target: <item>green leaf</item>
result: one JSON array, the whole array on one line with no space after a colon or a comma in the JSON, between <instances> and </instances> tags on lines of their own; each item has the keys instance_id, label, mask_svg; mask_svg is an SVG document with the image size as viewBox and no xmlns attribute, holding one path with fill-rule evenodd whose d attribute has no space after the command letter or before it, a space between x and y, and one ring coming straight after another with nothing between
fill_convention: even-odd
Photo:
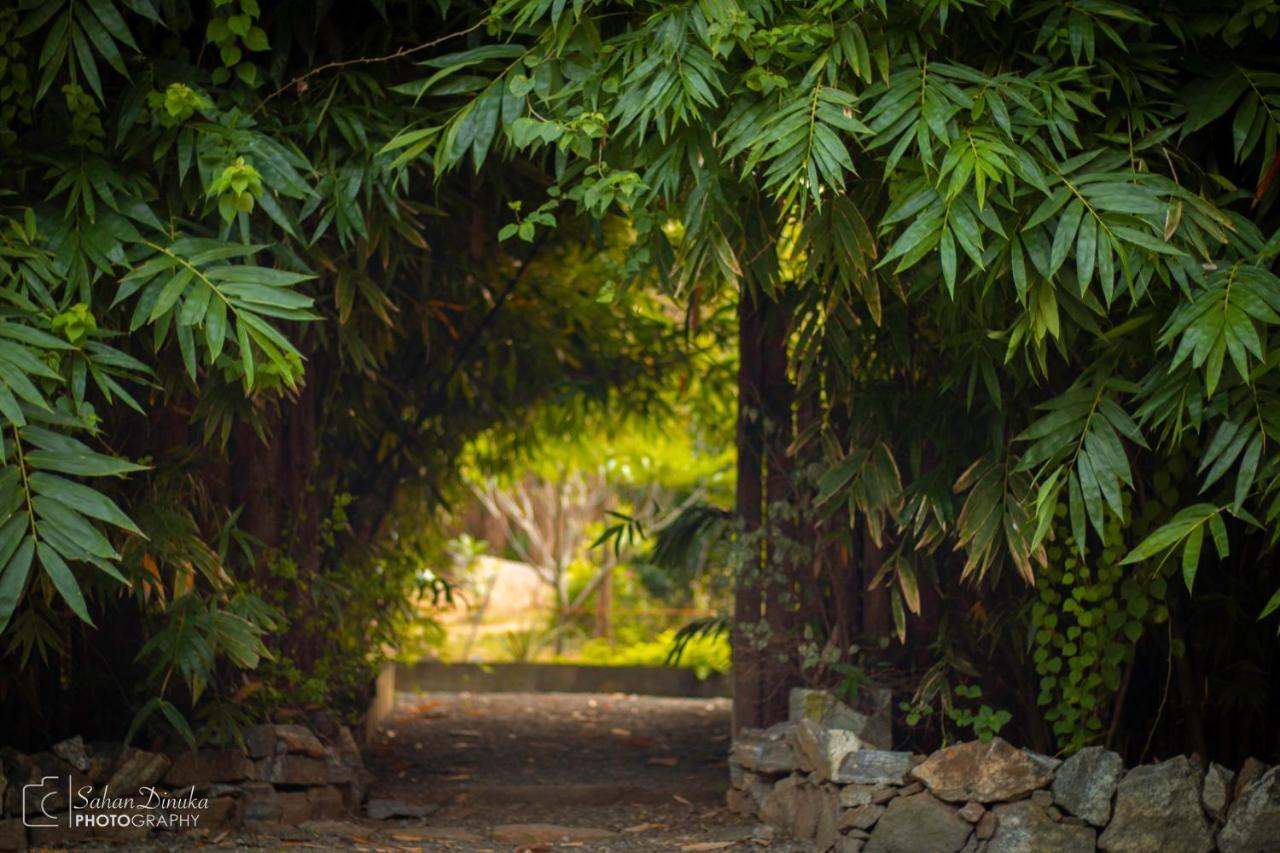
<instances>
[{"instance_id":1,"label":"green leaf","mask_svg":"<svg viewBox=\"0 0 1280 853\"><path fill-rule=\"evenodd\" d=\"M74 613L83 621L90 625L94 624L88 614L87 609L80 587L71 570L57 552L42 541L35 545L38 558L46 576L50 578L55 588Z\"/></svg>"},{"instance_id":2,"label":"green leaf","mask_svg":"<svg viewBox=\"0 0 1280 853\"><path fill-rule=\"evenodd\" d=\"M94 489L56 475L43 472L34 472L29 478L32 489L38 494L46 496L90 517L113 525L141 536L142 532L127 515L109 497Z\"/></svg>"},{"instance_id":3,"label":"green leaf","mask_svg":"<svg viewBox=\"0 0 1280 853\"><path fill-rule=\"evenodd\" d=\"M27 582L34 552L34 542L29 535L23 538L29 522L24 513L9 519L0 529L0 635L5 630L21 598Z\"/></svg>"},{"instance_id":4,"label":"green leaf","mask_svg":"<svg viewBox=\"0 0 1280 853\"><path fill-rule=\"evenodd\" d=\"M1204 526L1196 526L1187 537L1182 555L1182 573L1188 592L1192 592L1199 561L1204 535Z\"/></svg>"}]
</instances>

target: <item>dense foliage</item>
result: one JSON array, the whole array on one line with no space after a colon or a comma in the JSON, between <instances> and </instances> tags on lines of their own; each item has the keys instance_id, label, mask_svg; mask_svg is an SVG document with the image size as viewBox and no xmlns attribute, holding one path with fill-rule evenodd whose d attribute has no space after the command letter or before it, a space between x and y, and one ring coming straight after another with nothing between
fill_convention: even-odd
<instances>
[{"instance_id":1,"label":"dense foliage","mask_svg":"<svg viewBox=\"0 0 1280 853\"><path fill-rule=\"evenodd\" d=\"M1277 698L1275 621L1280 583L1273 552L1280 509L1280 281L1272 270L1280 245L1274 208L1280 85L1273 48L1280 12L1275 3L1024 2L711 0L628 3L503 0L448 53L427 59L420 78L397 89L427 112L393 143L443 176L533 160L553 184L504 235L529 241L558 218L626 216L636 233L626 263L630 284L655 283L697 305L723 284L741 286L744 376L763 358L754 399L744 393L744 473L763 484L739 502L749 554L740 580L765 592L739 616L739 664L754 649L791 649L792 673L773 683L766 663L761 701L775 708L784 682L849 667L850 639L919 633L915 653L880 655L919 688L918 703L950 706L957 681L985 681L1033 744L1069 749L1104 739L1141 754L1159 729L1166 745L1222 755L1275 745L1250 739ZM840 609L871 585L893 618ZM1205 715L1239 723L1205 732Z\"/></svg>"},{"instance_id":2,"label":"dense foliage","mask_svg":"<svg viewBox=\"0 0 1280 853\"><path fill-rule=\"evenodd\" d=\"M461 451L476 434L513 447L536 440L529 421L543 402L558 406L539 428L553 435L611 406L649 406L664 375L681 367L680 329L659 311L598 302L599 281L614 268L619 229L573 232L504 252L495 238L508 199L538 178L516 171L484 183L463 177L434 184L381 150L418 113L388 91L402 69L388 62L329 67L439 36L440 12L428 6L126 0L29 0L0 10L0 448L0 727L11 740L37 742L71 734L119 738L129 722L170 725L188 736L226 737L243 719L281 706L335 703L360 711L377 661L412 614L410 594L445 592L424 569L443 548L432 521L454 493Z\"/></svg>"}]
</instances>

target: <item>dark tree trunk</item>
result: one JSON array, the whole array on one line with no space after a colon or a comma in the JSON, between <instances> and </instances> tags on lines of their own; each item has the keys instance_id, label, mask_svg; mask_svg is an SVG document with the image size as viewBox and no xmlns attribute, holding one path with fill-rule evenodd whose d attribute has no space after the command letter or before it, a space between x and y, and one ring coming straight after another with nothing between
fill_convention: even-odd
<instances>
[{"instance_id":1,"label":"dark tree trunk","mask_svg":"<svg viewBox=\"0 0 1280 853\"><path fill-rule=\"evenodd\" d=\"M764 502L763 483L764 433L761 412L763 386L762 333L764 314L760 300L744 290L738 305L738 398L736 510L743 536L750 540L761 528ZM761 620L760 548L756 547L739 571L736 583L731 641L733 658L733 731L762 725L761 655L756 646L754 630Z\"/></svg>"}]
</instances>

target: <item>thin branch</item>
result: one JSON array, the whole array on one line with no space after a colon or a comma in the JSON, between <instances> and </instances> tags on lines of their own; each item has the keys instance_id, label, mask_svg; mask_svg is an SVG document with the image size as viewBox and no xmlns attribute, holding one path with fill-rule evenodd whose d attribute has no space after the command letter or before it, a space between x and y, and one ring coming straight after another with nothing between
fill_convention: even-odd
<instances>
[{"instance_id":1,"label":"thin branch","mask_svg":"<svg viewBox=\"0 0 1280 853\"><path fill-rule=\"evenodd\" d=\"M364 57L330 62L316 67L294 78L264 98L258 108L260 112L269 102L289 89L300 85L309 79L326 71L356 65L372 64L397 60L431 48L456 38L470 34L486 24L486 19L482 19L464 29L412 47L403 47L391 53L382 56Z\"/></svg>"}]
</instances>

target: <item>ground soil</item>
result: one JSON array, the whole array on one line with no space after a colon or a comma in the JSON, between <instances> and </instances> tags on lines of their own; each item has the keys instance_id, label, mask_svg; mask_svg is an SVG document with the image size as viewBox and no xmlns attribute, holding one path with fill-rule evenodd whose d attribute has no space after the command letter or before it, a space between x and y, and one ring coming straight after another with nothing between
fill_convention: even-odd
<instances>
[{"instance_id":1,"label":"ground soil","mask_svg":"<svg viewBox=\"0 0 1280 853\"><path fill-rule=\"evenodd\" d=\"M471 851L689 851L741 850L802 851L808 847L766 835L763 828L724 809L729 737L729 701L722 699L688 699L592 694L458 694L401 695L395 715L364 750L366 764L374 776L369 798L395 801L426 812L424 817L315 822L270 833L225 835L187 841L181 848ZM129 848L154 852L180 847L158 841ZM556 831L511 829L528 823L564 827Z\"/></svg>"}]
</instances>

